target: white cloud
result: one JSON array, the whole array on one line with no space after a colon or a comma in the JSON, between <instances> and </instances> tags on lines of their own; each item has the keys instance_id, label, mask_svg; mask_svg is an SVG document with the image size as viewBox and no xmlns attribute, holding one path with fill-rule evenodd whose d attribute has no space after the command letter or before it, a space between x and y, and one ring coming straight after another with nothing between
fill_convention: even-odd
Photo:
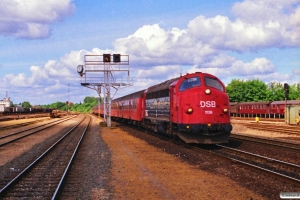
<instances>
[{"instance_id":1,"label":"white cloud","mask_svg":"<svg viewBox=\"0 0 300 200\"><path fill-rule=\"evenodd\" d=\"M21 38L43 38L48 37L50 33L50 29L49 25L55 21L62 20L66 17L70 15L75 11L75 7L71 0L42 0L44 1L34 0L27 1L21 0L2 0L0 10L0 34L7 36L11 36Z\"/></svg>"},{"instance_id":2,"label":"white cloud","mask_svg":"<svg viewBox=\"0 0 300 200\"><path fill-rule=\"evenodd\" d=\"M276 68L270 61L265 58L257 58L250 62L246 63L240 60L234 60L234 59L229 57L229 58L223 57L225 58L222 59L222 57L219 61L217 57L215 61L212 61L213 65L212 63L209 67L204 67L200 65L195 65L188 69L188 73L201 72L209 73L214 75L222 79L223 78L240 76L244 77L248 77L250 79L260 76L262 81L267 75L276 73ZM223 61L223 59L229 59L229 62ZM223 63L225 67L220 67L219 65L221 64ZM218 63L214 66L213 64Z\"/></svg>"},{"instance_id":3,"label":"white cloud","mask_svg":"<svg viewBox=\"0 0 300 200\"><path fill-rule=\"evenodd\" d=\"M170 66L157 66L147 69L139 69L137 72L137 76L136 78L140 79L145 78L162 79L162 80L175 77L179 75L180 73L180 66L172 66L168 65Z\"/></svg>"},{"instance_id":4,"label":"white cloud","mask_svg":"<svg viewBox=\"0 0 300 200\"><path fill-rule=\"evenodd\" d=\"M249 63L245 63L241 61L235 61L230 68L231 73L234 75L244 76L246 75L265 74L274 73L272 72L276 71L276 67L270 61L265 58L255 58L252 62Z\"/></svg>"},{"instance_id":5,"label":"white cloud","mask_svg":"<svg viewBox=\"0 0 300 200\"><path fill-rule=\"evenodd\" d=\"M231 77L241 77L247 79L259 78L260 80L269 81L275 80L280 81L288 80L292 77L286 74L282 75L278 73L275 65L267 57L255 58L249 63L229 55L230 51L237 51L241 53L249 51L256 51L267 48L295 47L300 46L300 11L299 0L282 0L278 1L264 0L246 0L233 5L232 11L236 16L233 20L226 16L219 15L212 18L201 16L196 17L189 22L186 29L173 28L166 31L157 24L143 26L127 37L116 39L114 43L114 49L101 49L95 48L90 51L83 50L70 52L56 60L50 60L42 66L30 66L31 77L27 77L23 74L14 75L10 74L4 77L3 82L5 87L31 87L42 86L37 91L41 92L50 98L54 98L53 93L63 97L66 92L66 85L70 82L78 87L74 93L82 97L82 90L87 90L79 85L79 76L76 71L77 65L84 63L84 55L89 54L119 53L130 55L131 70L136 74L136 84L127 91L137 91L178 76L182 73L204 72L214 74L222 80ZM59 5L54 3L49 6L54 10L52 14L49 9L36 13L35 20L30 16L29 11L22 14L14 13L16 19L23 19L19 22L15 21L16 25L9 33L14 36L19 37L40 37L49 35L49 23L62 19L73 12L74 7L70 1L64 1L64 5ZM0 33L6 34L3 27L9 17L14 18L10 8L6 11L0 8L0 14L6 13L7 19L0 18ZM38 0L32 5L27 5L31 11L40 6ZM28 29L30 23L34 23L32 30ZM294 70L294 74L300 75L300 70ZM50 4L50 0L45 2Z\"/></svg>"},{"instance_id":6,"label":"white cloud","mask_svg":"<svg viewBox=\"0 0 300 200\"><path fill-rule=\"evenodd\" d=\"M9 74L5 75L3 80L4 85L6 85L6 84L11 86L12 87L25 87L29 85L28 81L24 73L21 73L16 76L12 74Z\"/></svg>"},{"instance_id":7,"label":"white cloud","mask_svg":"<svg viewBox=\"0 0 300 200\"><path fill-rule=\"evenodd\" d=\"M198 65L202 67L209 67L222 66L222 59L226 67L236 59L225 55L226 51L236 51L241 52L248 51L255 52L261 49L274 48L291 47L300 46L300 17L300 11L299 0L281 1L272 2L274 1L247 0L234 4L232 9L237 18L232 20L225 16L218 15L212 18L207 18L203 16L199 16L190 21L186 29L173 28L170 30L164 30L158 24L146 25L138 29L135 33L124 38L117 39L114 43L115 51L131 55L131 60L140 65L146 65L150 66L159 65ZM218 56L223 57L216 62Z\"/></svg>"},{"instance_id":8,"label":"white cloud","mask_svg":"<svg viewBox=\"0 0 300 200\"><path fill-rule=\"evenodd\" d=\"M295 69L297 70L293 70L293 74L295 74L300 76L300 69Z\"/></svg>"},{"instance_id":9,"label":"white cloud","mask_svg":"<svg viewBox=\"0 0 300 200\"><path fill-rule=\"evenodd\" d=\"M271 81L280 82L290 82L290 81L292 77L292 76L288 74L284 74L276 72L272 73L266 74L257 74L250 77L252 79L256 79L263 80L265 82L273 82Z\"/></svg>"}]
</instances>

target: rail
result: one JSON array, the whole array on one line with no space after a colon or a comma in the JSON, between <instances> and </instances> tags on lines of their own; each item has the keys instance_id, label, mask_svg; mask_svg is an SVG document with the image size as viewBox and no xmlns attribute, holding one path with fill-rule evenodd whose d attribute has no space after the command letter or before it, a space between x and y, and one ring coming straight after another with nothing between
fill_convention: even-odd
<instances>
[{"instance_id":1,"label":"rail","mask_svg":"<svg viewBox=\"0 0 300 200\"><path fill-rule=\"evenodd\" d=\"M8 183L0 190L0 198L6 197L13 198L17 198L21 196L24 198L29 198L56 199L59 192L62 187L67 174L73 161L79 146L86 132L90 122L90 117L86 123L87 125L83 127L85 131L82 131L82 127L78 127L86 118L85 116L82 120L73 127L40 156L33 162ZM78 134L79 131L83 134ZM78 131L77 133L75 129Z\"/></svg>"}]
</instances>

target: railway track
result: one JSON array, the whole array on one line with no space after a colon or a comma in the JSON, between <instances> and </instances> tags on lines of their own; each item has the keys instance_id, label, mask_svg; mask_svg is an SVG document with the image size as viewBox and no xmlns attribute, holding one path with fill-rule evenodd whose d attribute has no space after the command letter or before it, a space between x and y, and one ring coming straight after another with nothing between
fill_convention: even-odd
<instances>
[{"instance_id":1,"label":"railway track","mask_svg":"<svg viewBox=\"0 0 300 200\"><path fill-rule=\"evenodd\" d=\"M251 129L252 129L264 131L275 132L281 133L288 134L300 135L300 126L288 126L278 125L267 123L237 123Z\"/></svg>"},{"instance_id":2,"label":"railway track","mask_svg":"<svg viewBox=\"0 0 300 200\"><path fill-rule=\"evenodd\" d=\"M285 122L285 119L279 118L265 118L259 117L259 121L270 122ZM253 121L251 122L255 121L255 117L231 117L231 120L235 120L248 121Z\"/></svg>"},{"instance_id":3,"label":"railway track","mask_svg":"<svg viewBox=\"0 0 300 200\"><path fill-rule=\"evenodd\" d=\"M39 113L33 114L35 113L25 114L21 114L17 113L19 114L3 115L3 114L1 115L0 113L0 122L3 121L8 121L18 119L36 118L45 117L49 117L50 113Z\"/></svg>"},{"instance_id":4,"label":"railway track","mask_svg":"<svg viewBox=\"0 0 300 200\"><path fill-rule=\"evenodd\" d=\"M75 117L76 116L73 116L66 118L58 120L59 121L52 121L48 123L33 127L25 130L19 131L12 133L6 135L0 136L0 147L4 146L11 143L26 137L35 133L37 133L41 131L56 125L63 122L71 119Z\"/></svg>"},{"instance_id":5,"label":"railway track","mask_svg":"<svg viewBox=\"0 0 300 200\"><path fill-rule=\"evenodd\" d=\"M33 162L24 169L16 176L11 180L5 183L0 191L0 199L17 199L21 198L28 199L56 199L60 193L69 170L81 142L90 123L90 118L85 117L48 149Z\"/></svg>"},{"instance_id":6,"label":"railway track","mask_svg":"<svg viewBox=\"0 0 300 200\"><path fill-rule=\"evenodd\" d=\"M232 140L237 140L250 142L255 143L272 146L273 147L277 147L291 151L300 152L300 144L299 142L287 141L275 139L259 137L246 135L232 134L231 134L229 139Z\"/></svg>"},{"instance_id":7,"label":"railway track","mask_svg":"<svg viewBox=\"0 0 300 200\"><path fill-rule=\"evenodd\" d=\"M220 149L209 150L201 148L196 146L192 146L193 149L201 153L211 156L215 156L220 158L242 166L252 171L272 177L283 182L291 184L297 187L300 187L300 165L298 165L266 157L251 153L231 148L221 145L216 145Z\"/></svg>"},{"instance_id":8,"label":"railway track","mask_svg":"<svg viewBox=\"0 0 300 200\"><path fill-rule=\"evenodd\" d=\"M251 168L252 169L272 176L279 179L283 180L284 182L288 182L297 186L300 186L300 166L298 165L286 162L255 154L235 149L231 148L221 145L215 145L222 148L219 150L215 150L212 152L220 156L238 163Z\"/></svg>"},{"instance_id":9,"label":"railway track","mask_svg":"<svg viewBox=\"0 0 300 200\"><path fill-rule=\"evenodd\" d=\"M13 129L16 128L26 126L31 124L35 124L36 123L45 121L45 119L41 119L37 120L28 122L20 123L11 125L5 126L0 127L0 131L5 130Z\"/></svg>"}]
</instances>

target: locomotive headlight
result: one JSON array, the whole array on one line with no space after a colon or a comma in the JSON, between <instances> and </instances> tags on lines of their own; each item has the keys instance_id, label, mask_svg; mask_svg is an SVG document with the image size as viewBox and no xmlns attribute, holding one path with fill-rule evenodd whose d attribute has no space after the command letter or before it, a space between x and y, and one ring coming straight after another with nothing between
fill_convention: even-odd
<instances>
[{"instance_id":1,"label":"locomotive headlight","mask_svg":"<svg viewBox=\"0 0 300 200\"><path fill-rule=\"evenodd\" d=\"M223 111L224 113L228 113L228 108L224 108Z\"/></svg>"},{"instance_id":2,"label":"locomotive headlight","mask_svg":"<svg viewBox=\"0 0 300 200\"><path fill-rule=\"evenodd\" d=\"M212 93L211 92L211 90L209 89L205 89L205 93L208 94Z\"/></svg>"},{"instance_id":3,"label":"locomotive headlight","mask_svg":"<svg viewBox=\"0 0 300 200\"><path fill-rule=\"evenodd\" d=\"M191 114L193 111L193 109L191 107L187 109L187 114Z\"/></svg>"}]
</instances>

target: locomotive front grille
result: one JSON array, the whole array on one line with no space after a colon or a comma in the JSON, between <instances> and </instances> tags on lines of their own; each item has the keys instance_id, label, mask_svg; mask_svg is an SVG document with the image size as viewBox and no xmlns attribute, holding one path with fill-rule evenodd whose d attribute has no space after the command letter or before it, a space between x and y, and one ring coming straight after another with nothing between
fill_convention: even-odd
<instances>
[{"instance_id":1,"label":"locomotive front grille","mask_svg":"<svg viewBox=\"0 0 300 200\"><path fill-rule=\"evenodd\" d=\"M195 124L191 125L181 124L179 126L179 131L189 132L195 134L206 135L211 136L221 134L225 132L229 132L232 130L232 126L229 124Z\"/></svg>"}]
</instances>

